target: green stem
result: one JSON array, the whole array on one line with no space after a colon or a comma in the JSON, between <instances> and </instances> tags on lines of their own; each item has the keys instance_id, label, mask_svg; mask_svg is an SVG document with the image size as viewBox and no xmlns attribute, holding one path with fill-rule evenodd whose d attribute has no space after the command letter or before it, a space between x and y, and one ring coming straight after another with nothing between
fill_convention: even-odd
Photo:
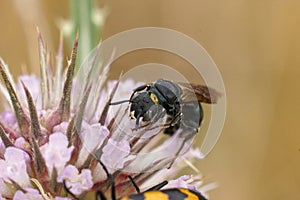
<instances>
[{"instance_id":1,"label":"green stem","mask_svg":"<svg viewBox=\"0 0 300 200\"><path fill-rule=\"evenodd\" d=\"M71 0L71 4L72 18L71 20L74 26L73 32L71 35L72 39L71 40L73 41L75 37L77 32L79 32L79 41L78 58L76 68L76 72L81 64L82 64L83 60L95 46L96 46L99 39L99 34L98 32L99 30L93 22L92 19L93 12L95 11L95 7L94 2L93 0ZM69 43L72 44L72 42Z\"/></svg>"}]
</instances>

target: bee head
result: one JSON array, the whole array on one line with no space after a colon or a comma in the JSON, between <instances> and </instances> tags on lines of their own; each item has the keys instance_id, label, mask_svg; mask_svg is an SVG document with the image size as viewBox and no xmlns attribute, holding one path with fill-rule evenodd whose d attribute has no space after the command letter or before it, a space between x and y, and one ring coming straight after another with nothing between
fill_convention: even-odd
<instances>
[{"instance_id":1,"label":"bee head","mask_svg":"<svg viewBox=\"0 0 300 200\"><path fill-rule=\"evenodd\" d=\"M130 112L130 116L132 119L136 119L136 125L139 126L144 126L149 123L150 123L152 119L156 116L159 111L158 105L153 100L153 96L150 96L148 92L144 92L137 94L131 101ZM141 124L140 120L142 117L142 122L147 124Z\"/></svg>"}]
</instances>

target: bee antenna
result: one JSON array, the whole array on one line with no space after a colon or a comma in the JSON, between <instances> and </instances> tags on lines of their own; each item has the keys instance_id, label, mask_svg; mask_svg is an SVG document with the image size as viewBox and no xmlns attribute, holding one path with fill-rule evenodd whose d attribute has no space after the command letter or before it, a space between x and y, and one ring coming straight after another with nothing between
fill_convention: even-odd
<instances>
[{"instance_id":1,"label":"bee antenna","mask_svg":"<svg viewBox=\"0 0 300 200\"><path fill-rule=\"evenodd\" d=\"M166 180L152 187L145 191L150 191L159 190L163 187L168 184L168 181Z\"/></svg>"},{"instance_id":2,"label":"bee antenna","mask_svg":"<svg viewBox=\"0 0 300 200\"><path fill-rule=\"evenodd\" d=\"M139 192L140 194L140 190L138 186L134 180L131 176L128 176L128 177L130 180L134 187L138 194Z\"/></svg>"},{"instance_id":3,"label":"bee antenna","mask_svg":"<svg viewBox=\"0 0 300 200\"><path fill-rule=\"evenodd\" d=\"M124 100L120 101L109 103L109 105L116 105L128 102L132 102L129 100Z\"/></svg>"}]
</instances>

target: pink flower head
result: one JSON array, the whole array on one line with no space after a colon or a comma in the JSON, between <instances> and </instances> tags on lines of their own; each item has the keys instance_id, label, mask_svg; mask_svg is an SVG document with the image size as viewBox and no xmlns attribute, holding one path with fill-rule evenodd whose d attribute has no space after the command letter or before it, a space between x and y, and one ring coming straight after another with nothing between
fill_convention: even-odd
<instances>
[{"instance_id":1,"label":"pink flower head","mask_svg":"<svg viewBox=\"0 0 300 200\"><path fill-rule=\"evenodd\" d=\"M130 118L130 106L134 105L130 99L132 92L135 88L143 88L144 83L137 83L132 79L113 81L107 81L109 70L109 64L102 69L99 60L106 62L98 53L102 52L100 44L82 66L77 71L76 60L78 49L78 36L75 40L72 53L68 64L66 73L63 72L63 52L61 47L57 56L57 61L55 71L50 64L48 55L40 34L38 38L41 68L41 79L27 75L21 76L17 84L13 82L7 66L0 57L0 77L3 83L0 88L7 102L3 102L5 110L0 117L1 134L0 145L0 197L16 200L26 199L31 200L49 199L66 200L73 198L84 198L99 189L104 193L108 193L111 187L105 168L115 177L115 189L120 196L128 194L131 189L126 183L129 175L134 175L136 184L141 187L155 185L162 180L169 180L175 177L179 170L187 165L192 166L192 159L203 157L199 151L190 150L192 140L186 140L184 130L178 130L170 137L163 134L168 116L162 113L163 117L152 121L138 117L139 121ZM191 176L183 176L170 182L168 187L182 187L196 190L197 184ZM68 190L64 190L61 183L65 183ZM142 101L138 106L145 106L146 101ZM99 159L103 162L104 166L99 163ZM144 126L136 126L141 122ZM138 95L139 91L132 96ZM188 151L186 155L181 155Z\"/></svg>"}]
</instances>

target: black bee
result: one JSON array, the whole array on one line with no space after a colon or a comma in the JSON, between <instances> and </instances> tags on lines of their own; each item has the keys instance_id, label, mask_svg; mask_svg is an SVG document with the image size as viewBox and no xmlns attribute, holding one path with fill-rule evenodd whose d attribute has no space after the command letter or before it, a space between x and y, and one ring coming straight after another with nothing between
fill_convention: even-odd
<instances>
[{"instance_id":1,"label":"black bee","mask_svg":"<svg viewBox=\"0 0 300 200\"><path fill-rule=\"evenodd\" d=\"M176 83L168 80L160 79L156 81L156 82L140 86L134 89L132 94L129 100L121 101L112 103L109 105L115 105L126 102L131 103L130 110L130 117L136 120L136 129L141 128L156 122L167 115L167 119L165 124L163 124L165 134L172 135L180 128L182 129L185 134L186 140L198 132L198 129L201 124L203 117L203 110L200 103L210 103L208 104L216 103L220 95L217 91L206 86L184 83Z\"/></svg>"}]
</instances>

